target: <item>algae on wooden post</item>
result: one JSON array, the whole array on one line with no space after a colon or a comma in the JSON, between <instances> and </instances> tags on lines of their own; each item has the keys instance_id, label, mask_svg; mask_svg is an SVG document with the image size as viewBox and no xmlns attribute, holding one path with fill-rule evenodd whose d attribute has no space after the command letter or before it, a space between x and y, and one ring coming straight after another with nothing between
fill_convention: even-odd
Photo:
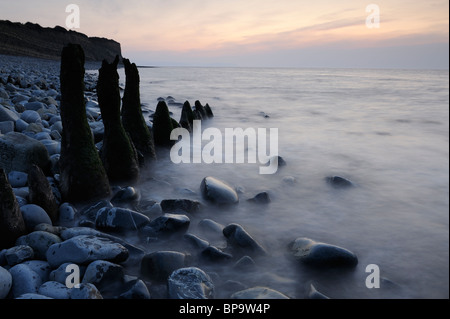
<instances>
[{"instance_id":1,"label":"algae on wooden post","mask_svg":"<svg viewBox=\"0 0 450 319\"><path fill-rule=\"evenodd\" d=\"M139 72L135 63L130 63L129 59L123 59L123 63L125 68L126 81L122 107L122 122L124 129L130 134L133 144L140 155L140 163L144 164L147 159L152 160L156 159L155 149L152 131L148 127L142 113L140 97L140 79Z\"/></svg>"},{"instance_id":2,"label":"algae on wooden post","mask_svg":"<svg viewBox=\"0 0 450 319\"><path fill-rule=\"evenodd\" d=\"M119 85L119 76L117 72L117 66L119 62L119 55L110 65L105 59L99 71L97 87L98 100L105 130L104 133L103 145L100 154L101 158L109 179L112 183L129 182L134 182L138 180L139 176L139 167L136 149L131 141L122 124L120 112L120 107L121 101Z\"/></svg>"},{"instance_id":3,"label":"algae on wooden post","mask_svg":"<svg viewBox=\"0 0 450 319\"><path fill-rule=\"evenodd\" d=\"M110 186L106 173L94 144L91 130L87 121L84 96L84 79L85 71L84 67L85 59L84 52L81 46L76 44L69 44L62 50L60 79L61 83L61 116L63 127L61 143L61 151L60 164L61 172L60 176L61 180L61 193L65 201L86 201L108 197L110 194Z\"/></svg>"}]
</instances>

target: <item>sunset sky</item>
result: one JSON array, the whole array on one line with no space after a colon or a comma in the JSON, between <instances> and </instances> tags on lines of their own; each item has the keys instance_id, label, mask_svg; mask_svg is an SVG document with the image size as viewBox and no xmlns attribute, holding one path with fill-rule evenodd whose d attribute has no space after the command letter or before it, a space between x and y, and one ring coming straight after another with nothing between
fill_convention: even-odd
<instances>
[{"instance_id":1,"label":"sunset sky","mask_svg":"<svg viewBox=\"0 0 450 319\"><path fill-rule=\"evenodd\" d=\"M375 0L371 1L351 0L332 1L328 0L305 1L301 0L147 0L81 0L69 2L58 0L0 0L0 19L21 22L30 21L48 27L61 26L66 27L66 6L73 3L80 7L80 28L75 30L91 36L111 38L121 43L123 55L140 64L153 65L298 67L372 67L395 68L448 68L449 52L449 0L416 1L394 0ZM373 3L380 8L380 28L370 28L366 27L366 19L371 13L366 11L366 7Z\"/></svg>"}]
</instances>

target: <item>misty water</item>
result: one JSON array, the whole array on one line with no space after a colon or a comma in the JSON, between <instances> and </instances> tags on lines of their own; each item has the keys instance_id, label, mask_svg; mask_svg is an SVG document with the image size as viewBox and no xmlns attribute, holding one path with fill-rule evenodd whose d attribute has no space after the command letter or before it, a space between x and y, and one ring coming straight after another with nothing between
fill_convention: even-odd
<instances>
[{"instance_id":1,"label":"misty water","mask_svg":"<svg viewBox=\"0 0 450 319\"><path fill-rule=\"evenodd\" d=\"M449 88L448 71L396 70L227 68L140 68L142 101L146 118L155 110L158 98L172 96L179 104L187 100L193 105L196 100L211 105L215 118L202 123L202 128L213 127L225 133L225 128L278 128L278 152L288 164L272 175L259 175L260 164L173 164L167 154L160 156L158 163L143 173L139 187L143 199L159 201L163 199L186 198L200 200L207 208L191 218L190 232L208 240L219 247L226 245L225 239L209 238L198 227L199 220L208 218L224 225L235 223L242 225L268 252L268 256L256 260L258 270L251 272L235 272L230 265L198 265L205 270L217 273L222 280L236 280L249 287L262 286L273 288L293 298L305 298L311 283L321 292L331 298L449 298ZM286 246L300 236L347 248L358 255L359 264L352 270L316 270L292 260ZM205 202L200 193L201 180L208 175L221 179L239 191L240 201L235 207L220 208ZM367 289L365 267L370 264L378 264L382 279L380 289ZM351 180L356 186L348 189L335 189L325 182L325 177L337 175ZM245 200L267 190L272 201L266 205L256 205ZM183 245L151 243L145 248L149 251L185 249ZM181 111L181 106L173 105L168 107L178 121ZM126 77L120 69L121 83ZM218 292L217 297L228 297Z\"/></svg>"}]
</instances>

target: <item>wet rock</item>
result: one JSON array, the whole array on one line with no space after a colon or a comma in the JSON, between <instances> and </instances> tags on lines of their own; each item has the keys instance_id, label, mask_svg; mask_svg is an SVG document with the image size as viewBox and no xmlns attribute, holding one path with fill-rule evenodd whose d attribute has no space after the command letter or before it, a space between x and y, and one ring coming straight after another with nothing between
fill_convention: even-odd
<instances>
[{"instance_id":1,"label":"wet rock","mask_svg":"<svg viewBox=\"0 0 450 319\"><path fill-rule=\"evenodd\" d=\"M110 190L109 181L107 175L93 141L90 128L87 121L84 97L84 77L85 73L84 66L85 59L84 52L80 45L70 44L63 48L61 59L61 72L60 76L61 98L61 117L64 129L62 134L61 147L60 167L61 173L61 194L65 201L74 202L105 198L110 195Z\"/></svg>"},{"instance_id":2,"label":"wet rock","mask_svg":"<svg viewBox=\"0 0 450 319\"><path fill-rule=\"evenodd\" d=\"M30 293L37 293L39 288L42 284L41 277L27 266L23 264L18 264L11 268L9 271L12 277L12 285L11 290L13 299L25 294Z\"/></svg>"},{"instance_id":3,"label":"wet rock","mask_svg":"<svg viewBox=\"0 0 450 319\"><path fill-rule=\"evenodd\" d=\"M149 223L150 219L146 216L140 213L130 210L122 208L115 208L102 208L98 211L96 216L95 223L97 228L115 231L137 230Z\"/></svg>"},{"instance_id":4,"label":"wet rock","mask_svg":"<svg viewBox=\"0 0 450 319\"><path fill-rule=\"evenodd\" d=\"M330 298L321 293L311 284L310 286L310 290L308 294L308 298L311 299L330 299Z\"/></svg>"},{"instance_id":5,"label":"wet rock","mask_svg":"<svg viewBox=\"0 0 450 319\"><path fill-rule=\"evenodd\" d=\"M40 286L37 292L41 295L49 297L53 299L63 300L64 299L70 299L70 290L63 284L58 282L52 281L47 281Z\"/></svg>"},{"instance_id":6,"label":"wet rock","mask_svg":"<svg viewBox=\"0 0 450 319\"><path fill-rule=\"evenodd\" d=\"M123 262L128 258L129 254L128 250L123 246L108 239L96 237L88 235L80 235L67 240L61 243L50 246L47 252L47 259L50 265L55 268L64 263L69 262L80 264L87 264L96 260L104 260L114 262Z\"/></svg>"},{"instance_id":7,"label":"wet rock","mask_svg":"<svg viewBox=\"0 0 450 319\"><path fill-rule=\"evenodd\" d=\"M144 256L141 262L141 274L146 278L153 281L158 282L162 282L166 281L173 271L187 266L189 258L186 254L174 251L160 251L147 254Z\"/></svg>"},{"instance_id":8,"label":"wet rock","mask_svg":"<svg viewBox=\"0 0 450 319\"><path fill-rule=\"evenodd\" d=\"M124 269L122 266L103 260L96 260L89 264L87 268L83 277L82 283L90 283L96 286L104 298L112 297L119 290L120 290L124 282Z\"/></svg>"},{"instance_id":9,"label":"wet rock","mask_svg":"<svg viewBox=\"0 0 450 319\"><path fill-rule=\"evenodd\" d=\"M69 266L73 265L73 263L63 263L62 265L50 272L49 277L48 277L50 281L53 281L58 282L65 285L68 278L68 277L72 272L66 270L70 270ZM86 266L82 266L78 265L80 272L80 278L82 278L83 277L86 270Z\"/></svg>"},{"instance_id":10,"label":"wet rock","mask_svg":"<svg viewBox=\"0 0 450 319\"><path fill-rule=\"evenodd\" d=\"M33 258L34 256L34 252L32 248L28 246L24 245L19 245L6 250L5 255L4 255L8 264L8 265L13 266L22 263L22 262Z\"/></svg>"},{"instance_id":11,"label":"wet rock","mask_svg":"<svg viewBox=\"0 0 450 319\"><path fill-rule=\"evenodd\" d=\"M119 88L119 76L117 72L117 66L119 62L119 55L110 65L106 60L103 60L99 73L97 87L98 100L101 111L104 128L104 133L103 144L100 153L101 158L109 179L112 183L130 182L132 183L138 180L140 171L137 153L135 148L124 128L122 123L120 114L121 100Z\"/></svg>"},{"instance_id":12,"label":"wet rock","mask_svg":"<svg viewBox=\"0 0 450 319\"><path fill-rule=\"evenodd\" d=\"M237 192L232 188L224 182L213 177L205 177L202 182L200 187L203 195L206 199L214 203L221 205L235 204L239 202L239 198Z\"/></svg>"},{"instance_id":13,"label":"wet rock","mask_svg":"<svg viewBox=\"0 0 450 319\"><path fill-rule=\"evenodd\" d=\"M201 257L205 260L211 262L223 262L228 261L234 257L230 254L226 253L222 251L216 247L212 246L210 246L206 248L201 252Z\"/></svg>"},{"instance_id":14,"label":"wet rock","mask_svg":"<svg viewBox=\"0 0 450 319\"><path fill-rule=\"evenodd\" d=\"M15 127L15 123L12 121L1 121L0 124L0 132L1 134L5 134L11 132L13 132Z\"/></svg>"},{"instance_id":15,"label":"wet rock","mask_svg":"<svg viewBox=\"0 0 450 319\"><path fill-rule=\"evenodd\" d=\"M44 174L41 168L35 165L32 165L29 171L28 178L28 183L30 192L29 197L31 203L41 207L47 214L50 218L52 222L56 222L58 219L58 205L54 196L52 189L48 180Z\"/></svg>"},{"instance_id":16,"label":"wet rock","mask_svg":"<svg viewBox=\"0 0 450 319\"><path fill-rule=\"evenodd\" d=\"M27 266L33 271L40 276L42 282L45 282L49 280L49 276L52 269L48 263L48 262L41 260L27 260L29 261L24 261L22 264Z\"/></svg>"},{"instance_id":17,"label":"wet rock","mask_svg":"<svg viewBox=\"0 0 450 319\"><path fill-rule=\"evenodd\" d=\"M164 238L171 237L175 235L179 235L185 233L189 227L190 223L190 219L186 215L172 214L163 214L165 215L156 218L149 223L143 227L141 231L143 235L149 237Z\"/></svg>"},{"instance_id":18,"label":"wet rock","mask_svg":"<svg viewBox=\"0 0 450 319\"><path fill-rule=\"evenodd\" d=\"M75 219L77 215L77 211L75 207L74 207L69 203L62 203L64 204L60 205L58 213L59 213L59 223L63 225L71 224Z\"/></svg>"},{"instance_id":19,"label":"wet rock","mask_svg":"<svg viewBox=\"0 0 450 319\"><path fill-rule=\"evenodd\" d=\"M39 114L35 111L30 110L26 110L21 114L20 118L24 121L29 124L36 123L41 123L41 118Z\"/></svg>"},{"instance_id":20,"label":"wet rock","mask_svg":"<svg viewBox=\"0 0 450 319\"><path fill-rule=\"evenodd\" d=\"M11 186L8 181L4 170L0 168L0 249L9 248L14 244L17 238L25 234L26 230L26 225L25 223L15 195Z\"/></svg>"},{"instance_id":21,"label":"wet rock","mask_svg":"<svg viewBox=\"0 0 450 319\"><path fill-rule=\"evenodd\" d=\"M89 283L81 283L79 288L71 289L70 290L70 299L80 300L95 299L103 299L103 298L99 290L93 284Z\"/></svg>"},{"instance_id":22,"label":"wet rock","mask_svg":"<svg viewBox=\"0 0 450 319\"><path fill-rule=\"evenodd\" d=\"M193 267L179 269L173 272L168 279L168 294L170 299L214 299L214 285L210 277L201 269Z\"/></svg>"},{"instance_id":23,"label":"wet rock","mask_svg":"<svg viewBox=\"0 0 450 319\"><path fill-rule=\"evenodd\" d=\"M0 120L1 122L5 121L9 121L16 122L20 117L16 112L12 111L5 107L1 105L0 106Z\"/></svg>"},{"instance_id":24,"label":"wet rock","mask_svg":"<svg viewBox=\"0 0 450 319\"><path fill-rule=\"evenodd\" d=\"M209 242L203 239L202 239L195 235L194 234L186 233L183 237L184 240L189 243L195 248L199 249L203 249L202 250L210 246Z\"/></svg>"},{"instance_id":25,"label":"wet rock","mask_svg":"<svg viewBox=\"0 0 450 319\"><path fill-rule=\"evenodd\" d=\"M197 201L188 199L165 199L167 200L162 200L160 204L163 211L163 212L168 213L180 212L193 213L200 211L201 207L201 203Z\"/></svg>"},{"instance_id":26,"label":"wet rock","mask_svg":"<svg viewBox=\"0 0 450 319\"><path fill-rule=\"evenodd\" d=\"M296 259L305 264L318 267L355 267L358 262L357 256L352 252L344 248L337 246L319 242L306 238L302 237L295 240L289 244L289 248L295 259Z\"/></svg>"},{"instance_id":27,"label":"wet rock","mask_svg":"<svg viewBox=\"0 0 450 319\"><path fill-rule=\"evenodd\" d=\"M46 260L46 253L48 249L51 245L59 243L62 241L57 235L53 234L43 231L35 231L27 235L22 236L16 240L16 245L26 245L32 248L34 252L34 257L37 259Z\"/></svg>"},{"instance_id":28,"label":"wet rock","mask_svg":"<svg viewBox=\"0 0 450 319\"><path fill-rule=\"evenodd\" d=\"M327 183L336 188L347 188L353 186L353 183L350 181L346 179L339 176L332 176L330 177L326 177L326 179Z\"/></svg>"},{"instance_id":29,"label":"wet rock","mask_svg":"<svg viewBox=\"0 0 450 319\"><path fill-rule=\"evenodd\" d=\"M54 299L40 294L34 293L25 293L14 299L20 299L33 300L37 300Z\"/></svg>"},{"instance_id":30,"label":"wet rock","mask_svg":"<svg viewBox=\"0 0 450 319\"><path fill-rule=\"evenodd\" d=\"M120 293L119 299L151 299L151 296L149 291L147 287L143 281L139 279L136 279L131 281L127 283L125 289L124 287L125 292L121 294Z\"/></svg>"},{"instance_id":31,"label":"wet rock","mask_svg":"<svg viewBox=\"0 0 450 319\"><path fill-rule=\"evenodd\" d=\"M231 295L231 299L290 299L289 297L280 292L270 288L264 287L254 287L241 291L237 292Z\"/></svg>"},{"instance_id":32,"label":"wet rock","mask_svg":"<svg viewBox=\"0 0 450 319\"><path fill-rule=\"evenodd\" d=\"M237 269L242 271L243 269L245 271L254 270L256 266L255 261L249 256L244 256L238 260L233 266L233 268Z\"/></svg>"},{"instance_id":33,"label":"wet rock","mask_svg":"<svg viewBox=\"0 0 450 319\"><path fill-rule=\"evenodd\" d=\"M140 197L140 194L138 190L137 190L133 187L126 187L121 189L115 193L110 202L114 205L129 204L133 204L139 201Z\"/></svg>"},{"instance_id":34,"label":"wet rock","mask_svg":"<svg viewBox=\"0 0 450 319\"><path fill-rule=\"evenodd\" d=\"M2 155L0 158L0 168L2 168L8 172L13 171L28 172L32 165L35 164L45 170L49 165L49 155L47 150L42 143L32 138L17 132L11 132L4 135L0 136L0 148L2 151Z\"/></svg>"},{"instance_id":35,"label":"wet rock","mask_svg":"<svg viewBox=\"0 0 450 319\"><path fill-rule=\"evenodd\" d=\"M265 255L266 253L265 249L250 236L244 229L241 225L235 224L230 224L223 229L223 233L229 243L234 247L242 250L247 253L252 254L261 255Z\"/></svg>"},{"instance_id":36,"label":"wet rock","mask_svg":"<svg viewBox=\"0 0 450 319\"><path fill-rule=\"evenodd\" d=\"M269 195L267 192L263 192L259 193L252 198L247 200L250 202L258 204L267 204L271 202Z\"/></svg>"},{"instance_id":37,"label":"wet rock","mask_svg":"<svg viewBox=\"0 0 450 319\"><path fill-rule=\"evenodd\" d=\"M24 222L25 222L26 228L29 232L34 230L35 226L36 226L43 223L52 225L52 222L46 211L39 206L38 206L34 204L29 204L21 207L20 210L22 214Z\"/></svg>"},{"instance_id":38,"label":"wet rock","mask_svg":"<svg viewBox=\"0 0 450 319\"><path fill-rule=\"evenodd\" d=\"M199 227L202 231L207 233L218 234L222 235L222 234L224 227L223 225L218 223L213 220L209 219L202 219L199 223L198 225Z\"/></svg>"},{"instance_id":39,"label":"wet rock","mask_svg":"<svg viewBox=\"0 0 450 319\"><path fill-rule=\"evenodd\" d=\"M4 268L0 266L0 300L5 299L9 292L12 286L12 277L9 271Z\"/></svg>"},{"instance_id":40,"label":"wet rock","mask_svg":"<svg viewBox=\"0 0 450 319\"><path fill-rule=\"evenodd\" d=\"M80 211L80 215L84 216L89 219L91 220L95 220L97 213L101 208L113 208L114 206L110 202L106 200L102 200L91 206L87 206Z\"/></svg>"}]
</instances>

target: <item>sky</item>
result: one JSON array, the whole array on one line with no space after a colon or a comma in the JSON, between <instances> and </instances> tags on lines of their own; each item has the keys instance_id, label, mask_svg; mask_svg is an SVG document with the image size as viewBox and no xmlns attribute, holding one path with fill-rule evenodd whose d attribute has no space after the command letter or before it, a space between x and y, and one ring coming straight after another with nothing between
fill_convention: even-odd
<instances>
[{"instance_id":1,"label":"sky","mask_svg":"<svg viewBox=\"0 0 450 319\"><path fill-rule=\"evenodd\" d=\"M122 55L141 65L170 66L226 66L249 67L324 67L347 68L402 68L449 69L449 0L410 1L400 0L308 0L133 0L13 0L0 0L0 19L23 23L29 21L47 27L61 26L69 29L66 19L73 17L74 11L65 12L68 4L76 4L79 9L79 28L72 29L90 36L98 36L116 40L121 43Z\"/></svg>"}]
</instances>

